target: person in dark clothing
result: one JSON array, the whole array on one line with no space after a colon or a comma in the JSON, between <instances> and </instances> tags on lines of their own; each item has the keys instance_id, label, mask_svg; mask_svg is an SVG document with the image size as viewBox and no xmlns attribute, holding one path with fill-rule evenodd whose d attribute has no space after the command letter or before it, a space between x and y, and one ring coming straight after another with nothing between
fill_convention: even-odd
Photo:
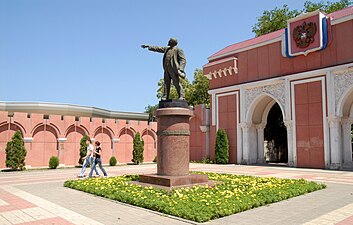
<instances>
[{"instance_id":1,"label":"person in dark clothing","mask_svg":"<svg viewBox=\"0 0 353 225\"><path fill-rule=\"evenodd\" d=\"M105 178L106 176L107 178L107 174L105 170L102 165L101 156L102 151L100 146L100 142L98 141L96 141L95 144L96 148L93 153L94 153L94 157L95 157L93 161L93 164L91 170L89 174L89 177L93 177L92 176L93 171L96 169L97 164L98 164L101 171L103 172Z\"/></svg>"}]
</instances>

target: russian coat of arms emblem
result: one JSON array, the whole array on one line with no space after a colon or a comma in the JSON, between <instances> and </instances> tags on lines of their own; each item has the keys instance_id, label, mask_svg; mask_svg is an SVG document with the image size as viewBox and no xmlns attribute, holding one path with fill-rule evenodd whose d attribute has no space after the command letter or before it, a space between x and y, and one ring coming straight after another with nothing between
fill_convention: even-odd
<instances>
[{"instance_id":1,"label":"russian coat of arms emblem","mask_svg":"<svg viewBox=\"0 0 353 225\"><path fill-rule=\"evenodd\" d=\"M318 10L316 11L302 14L298 16L287 21L287 27L284 32L282 36L282 55L285 57L293 57L301 55L308 55L309 53L319 51L325 49L327 46L329 41L329 37L328 33L330 29L330 18Z\"/></svg>"},{"instance_id":2,"label":"russian coat of arms emblem","mask_svg":"<svg viewBox=\"0 0 353 225\"><path fill-rule=\"evenodd\" d=\"M293 33L293 38L295 41L297 47L301 48L305 48L315 41L315 37L314 36L316 33L317 32L316 23L312 22L307 23L304 21L302 25L298 25L298 26L294 28Z\"/></svg>"}]
</instances>

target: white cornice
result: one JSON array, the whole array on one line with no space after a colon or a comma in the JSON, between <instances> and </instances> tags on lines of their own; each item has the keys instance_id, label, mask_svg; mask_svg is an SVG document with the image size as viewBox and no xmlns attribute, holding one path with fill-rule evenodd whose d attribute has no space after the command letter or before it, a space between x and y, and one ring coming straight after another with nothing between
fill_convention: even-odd
<instances>
[{"instance_id":1,"label":"white cornice","mask_svg":"<svg viewBox=\"0 0 353 225\"><path fill-rule=\"evenodd\" d=\"M331 20L331 25L335 25L341 23L351 20L353 20L353 14L343 17L337 19Z\"/></svg>"},{"instance_id":2,"label":"white cornice","mask_svg":"<svg viewBox=\"0 0 353 225\"><path fill-rule=\"evenodd\" d=\"M279 82L281 82L286 79L290 80L288 81L295 80L313 77L321 75L325 75L329 72L336 73L334 74L339 73L343 71L351 70L352 67L353 69L353 63L349 63L349 64L342 65L326 68L315 70L299 73L282 76L274 78L270 78L265 80L257 81L250 82L231 86L214 89L207 91L211 95L240 90L241 87L245 89L272 84Z\"/></svg>"},{"instance_id":3,"label":"white cornice","mask_svg":"<svg viewBox=\"0 0 353 225\"><path fill-rule=\"evenodd\" d=\"M123 112L116 111L112 111L95 107L81 106L77 105L54 103L32 102L0 102L0 111L17 112L36 113L54 115L62 115L75 116L104 118L117 119L138 120L147 121L149 117L147 113Z\"/></svg>"}]
</instances>

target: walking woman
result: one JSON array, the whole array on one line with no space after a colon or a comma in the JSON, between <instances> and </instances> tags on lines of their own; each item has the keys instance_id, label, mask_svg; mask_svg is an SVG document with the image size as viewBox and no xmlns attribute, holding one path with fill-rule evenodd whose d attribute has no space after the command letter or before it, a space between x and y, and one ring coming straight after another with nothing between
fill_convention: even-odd
<instances>
[{"instance_id":1,"label":"walking woman","mask_svg":"<svg viewBox=\"0 0 353 225\"><path fill-rule=\"evenodd\" d=\"M89 137L86 141L87 147L87 152L85 157L83 157L84 163L83 161L82 169L80 175L77 176L80 178L81 178L85 176L84 174L87 166L89 163L92 167L93 161L93 154L94 148L92 144L91 145L91 140ZM97 175L99 175L99 174L96 168L94 169Z\"/></svg>"},{"instance_id":2,"label":"walking woman","mask_svg":"<svg viewBox=\"0 0 353 225\"><path fill-rule=\"evenodd\" d=\"M92 177L93 170L96 170L97 163L98 164L101 171L103 172L105 178L106 176L107 178L107 174L105 170L102 165L101 156L102 151L100 147L100 142L98 141L95 142L96 149L94 151L95 159L93 160L93 164L91 170L89 174L89 177Z\"/></svg>"}]
</instances>

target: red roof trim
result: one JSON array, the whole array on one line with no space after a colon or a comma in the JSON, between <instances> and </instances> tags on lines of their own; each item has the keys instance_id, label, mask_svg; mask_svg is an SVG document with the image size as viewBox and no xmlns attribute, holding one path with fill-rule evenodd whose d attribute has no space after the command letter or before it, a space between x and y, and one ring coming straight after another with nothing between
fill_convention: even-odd
<instances>
[{"instance_id":1,"label":"red roof trim","mask_svg":"<svg viewBox=\"0 0 353 225\"><path fill-rule=\"evenodd\" d=\"M270 33L257 37L241 42L236 43L228 46L219 51L212 55L208 58L210 62L211 61L214 60L220 57L227 56L226 54L229 53L233 52L259 44L269 41L273 40L280 37L284 31L284 29L282 29L277 31ZM353 15L353 6L351 6L344 9L328 14L327 16L332 18L332 20L336 20L350 15Z\"/></svg>"}]
</instances>

